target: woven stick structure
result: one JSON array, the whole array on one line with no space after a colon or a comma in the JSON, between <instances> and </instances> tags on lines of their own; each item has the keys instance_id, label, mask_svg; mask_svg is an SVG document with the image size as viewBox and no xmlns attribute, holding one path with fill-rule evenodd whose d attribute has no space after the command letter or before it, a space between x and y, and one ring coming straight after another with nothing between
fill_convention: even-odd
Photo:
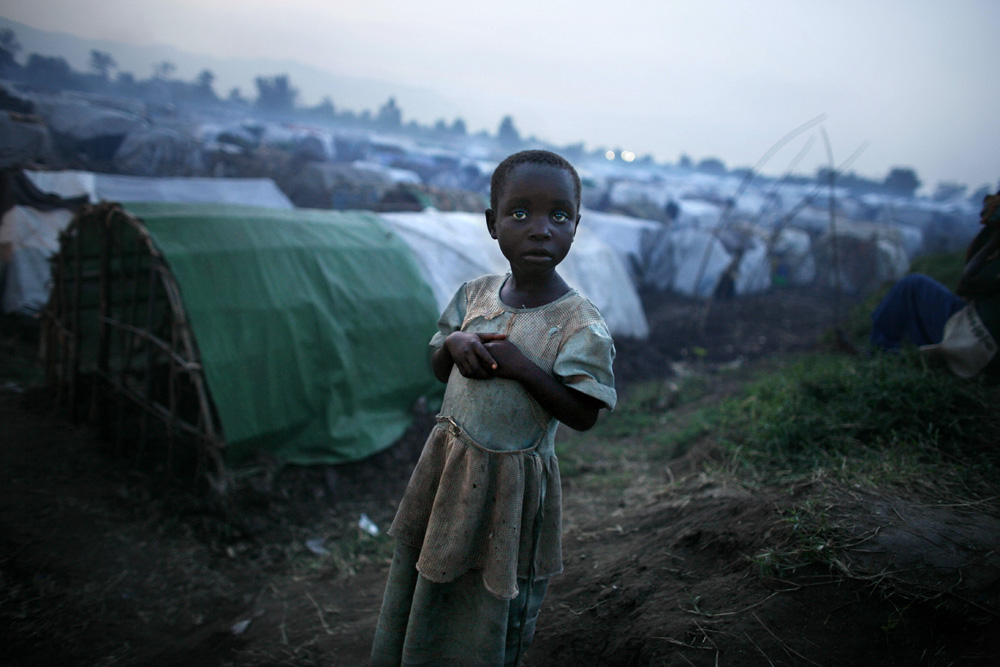
<instances>
[{"instance_id":1,"label":"woven stick structure","mask_svg":"<svg viewBox=\"0 0 1000 667\"><path fill-rule=\"evenodd\" d=\"M169 477L177 461L193 462L196 476L207 481L216 492L225 493L227 478L222 453L226 443L209 395L198 350L175 277L142 222L115 203L83 206L61 236L60 249L53 259L53 285L49 303L44 313L44 337L47 382L60 404L68 407L75 420L93 420L118 453L141 459L154 456Z\"/></svg>"}]
</instances>

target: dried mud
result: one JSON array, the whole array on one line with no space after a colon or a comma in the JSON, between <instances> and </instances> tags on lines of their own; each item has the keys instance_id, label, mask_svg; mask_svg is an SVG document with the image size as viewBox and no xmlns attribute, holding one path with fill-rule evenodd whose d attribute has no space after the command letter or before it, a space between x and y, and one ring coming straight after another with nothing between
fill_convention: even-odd
<instances>
[{"instance_id":1,"label":"dried mud","mask_svg":"<svg viewBox=\"0 0 1000 667\"><path fill-rule=\"evenodd\" d=\"M431 422L424 413L398 445L365 462L329 469L263 470L247 478L233 501L222 503L191 493L189 480L171 484L114 456L87 425L73 425L38 389L16 394L8 388L0 396L0 640L4 665L149 665L166 666L365 665L387 570L386 545L358 531L360 514L386 527ZM623 485L598 489L584 471L565 477L564 573L552 581L527 666L558 665L995 665L1000 655L1000 515L996 503L950 507L922 505L912 499L873 496L816 482L791 488L745 488L736 480L704 475L701 464L718 458L709 441L664 466L633 464L623 467ZM816 349L838 317L830 294L792 291L715 303L701 326L702 310L690 301L647 296L652 342L620 341L616 370L623 393L636 382L719 364L752 364L775 355ZM844 540L834 558L762 575L762 554L796 541L795 508L807 499L821 506L843 528ZM323 544L350 547L322 555ZM609 459L603 469L622 465Z\"/></svg>"}]
</instances>

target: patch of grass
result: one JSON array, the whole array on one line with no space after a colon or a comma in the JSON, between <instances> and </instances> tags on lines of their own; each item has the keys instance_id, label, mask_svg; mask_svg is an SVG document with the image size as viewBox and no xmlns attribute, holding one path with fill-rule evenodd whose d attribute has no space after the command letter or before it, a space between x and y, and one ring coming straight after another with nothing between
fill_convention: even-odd
<instances>
[{"instance_id":1,"label":"patch of grass","mask_svg":"<svg viewBox=\"0 0 1000 667\"><path fill-rule=\"evenodd\" d=\"M665 461L682 455L698 438L711 430L711 425L705 421L701 410L683 410L717 389L716 384L723 380L718 375L695 375L663 381L651 381L630 387L627 394L622 396L615 411L602 417L598 424L589 431L561 438L557 447L562 477L573 477L585 473L602 473L602 480L615 467L614 462L638 462ZM627 484L627 478L613 480L616 485Z\"/></svg>"},{"instance_id":2,"label":"patch of grass","mask_svg":"<svg viewBox=\"0 0 1000 667\"><path fill-rule=\"evenodd\" d=\"M950 253L940 253L921 256L915 259L910 268L910 273L922 273L928 275L952 290L956 288L965 264L966 251L961 250Z\"/></svg>"},{"instance_id":3,"label":"patch of grass","mask_svg":"<svg viewBox=\"0 0 1000 667\"><path fill-rule=\"evenodd\" d=\"M780 545L766 547L749 559L762 577L783 577L801 567L818 564L833 569L839 566L836 557L838 532L830 523L824 510L815 499L809 499L804 502L783 511L781 521L791 529L791 539Z\"/></svg>"},{"instance_id":4,"label":"patch of grass","mask_svg":"<svg viewBox=\"0 0 1000 667\"><path fill-rule=\"evenodd\" d=\"M941 369L929 368L914 350L897 355L877 354L870 357L806 356L782 372L766 376L749 387L741 397L727 401L718 408L719 440L730 448L733 466L756 477L773 476L776 471L785 471L792 476L807 477L821 470L845 477L865 478L872 484L906 481L909 477L933 471L959 473L966 483L980 483L996 472L1000 415L995 408L1000 391L985 380L962 380Z\"/></svg>"}]
</instances>

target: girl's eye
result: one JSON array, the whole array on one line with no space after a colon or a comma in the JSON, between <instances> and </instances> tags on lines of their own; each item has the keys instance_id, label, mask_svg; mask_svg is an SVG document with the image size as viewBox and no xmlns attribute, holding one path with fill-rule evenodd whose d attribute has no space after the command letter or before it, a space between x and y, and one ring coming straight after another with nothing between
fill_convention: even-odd
<instances>
[{"instance_id":1,"label":"girl's eye","mask_svg":"<svg viewBox=\"0 0 1000 667\"><path fill-rule=\"evenodd\" d=\"M512 218L519 221L527 219L527 213L522 209L517 209L512 212L511 215Z\"/></svg>"},{"instance_id":2,"label":"girl's eye","mask_svg":"<svg viewBox=\"0 0 1000 667\"><path fill-rule=\"evenodd\" d=\"M569 221L569 216L563 211L557 211L552 214L553 221L561 223Z\"/></svg>"}]
</instances>

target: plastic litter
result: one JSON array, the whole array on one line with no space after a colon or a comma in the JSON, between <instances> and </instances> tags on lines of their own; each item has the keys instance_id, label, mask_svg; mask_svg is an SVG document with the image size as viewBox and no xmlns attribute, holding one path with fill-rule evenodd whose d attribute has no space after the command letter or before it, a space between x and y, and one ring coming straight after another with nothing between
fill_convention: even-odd
<instances>
[{"instance_id":1,"label":"plastic litter","mask_svg":"<svg viewBox=\"0 0 1000 667\"><path fill-rule=\"evenodd\" d=\"M305 545L310 551L316 555L323 556L327 555L331 552L324 547L325 538L314 538L306 540Z\"/></svg>"},{"instance_id":2,"label":"plastic litter","mask_svg":"<svg viewBox=\"0 0 1000 667\"><path fill-rule=\"evenodd\" d=\"M239 635L244 633L252 622L252 619L245 619L235 623L231 626L230 630L233 635Z\"/></svg>"},{"instance_id":3,"label":"plastic litter","mask_svg":"<svg viewBox=\"0 0 1000 667\"><path fill-rule=\"evenodd\" d=\"M378 527L366 514L362 513L358 523L360 529L372 536L377 536L380 532Z\"/></svg>"}]
</instances>

